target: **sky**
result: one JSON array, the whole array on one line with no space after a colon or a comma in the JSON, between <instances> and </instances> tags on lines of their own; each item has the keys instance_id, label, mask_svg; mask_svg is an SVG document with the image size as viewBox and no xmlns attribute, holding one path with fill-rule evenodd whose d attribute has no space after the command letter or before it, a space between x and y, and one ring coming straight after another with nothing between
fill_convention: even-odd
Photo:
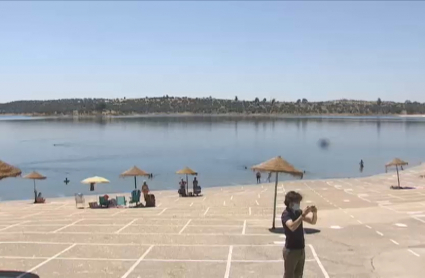
<instances>
[{"instance_id":1,"label":"sky","mask_svg":"<svg viewBox=\"0 0 425 278\"><path fill-rule=\"evenodd\" d=\"M274 1L268 2L182 1L129 1L88 2L84 1L10 2L0 1L0 103L18 100L74 98L133 98L163 95L197 97L234 98L252 100L257 97L291 102L303 97L311 101L342 99L386 100L401 101L409 100L425 102L425 2L354 1L306 2Z\"/></svg>"}]
</instances>

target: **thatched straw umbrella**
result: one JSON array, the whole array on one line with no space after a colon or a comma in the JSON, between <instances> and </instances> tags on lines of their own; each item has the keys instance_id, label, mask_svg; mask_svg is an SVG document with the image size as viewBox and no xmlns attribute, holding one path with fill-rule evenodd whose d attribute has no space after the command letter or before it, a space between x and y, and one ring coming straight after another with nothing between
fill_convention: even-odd
<instances>
[{"instance_id":1,"label":"thatched straw umbrella","mask_svg":"<svg viewBox=\"0 0 425 278\"><path fill-rule=\"evenodd\" d=\"M46 179L46 177L42 175L37 172L34 171L28 174L23 177L25 179L32 179L34 183L34 201L36 204L37 200L37 193L35 180L42 180Z\"/></svg>"},{"instance_id":2,"label":"thatched straw umbrella","mask_svg":"<svg viewBox=\"0 0 425 278\"><path fill-rule=\"evenodd\" d=\"M149 176L150 174L142 170L135 166L133 166L133 167L124 172L119 176L122 177L134 177L135 189L137 189L137 176Z\"/></svg>"},{"instance_id":3,"label":"thatched straw umbrella","mask_svg":"<svg viewBox=\"0 0 425 278\"><path fill-rule=\"evenodd\" d=\"M300 171L296 169L290 164L286 161L280 156L278 156L260 164L251 167L252 170L263 172L271 172L276 173L275 189L274 196L273 218L272 229L275 229L276 205L277 193L278 178L278 174L281 173L286 173L295 176L303 177L303 172Z\"/></svg>"},{"instance_id":4,"label":"thatched straw umbrella","mask_svg":"<svg viewBox=\"0 0 425 278\"><path fill-rule=\"evenodd\" d=\"M402 160L398 158L394 158L394 159L385 165L386 169L386 172L388 167L392 167L394 166L396 167L398 183L398 188L400 188L400 182L399 175L398 166L403 166L408 165L408 162Z\"/></svg>"},{"instance_id":5,"label":"thatched straw umbrella","mask_svg":"<svg viewBox=\"0 0 425 278\"><path fill-rule=\"evenodd\" d=\"M187 191L188 193L188 175L197 175L198 173L191 169L187 167L184 168L176 172L176 174L182 174L186 175Z\"/></svg>"},{"instance_id":6,"label":"thatched straw umbrella","mask_svg":"<svg viewBox=\"0 0 425 278\"><path fill-rule=\"evenodd\" d=\"M10 165L0 160L0 180L4 178L12 177L16 177L21 175L21 173L22 173L20 169Z\"/></svg>"}]
</instances>

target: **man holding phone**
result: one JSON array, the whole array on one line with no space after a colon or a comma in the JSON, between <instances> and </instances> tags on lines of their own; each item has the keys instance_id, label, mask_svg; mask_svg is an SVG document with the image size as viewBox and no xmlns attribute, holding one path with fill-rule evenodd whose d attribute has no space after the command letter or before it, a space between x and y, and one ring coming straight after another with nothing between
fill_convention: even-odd
<instances>
[{"instance_id":1,"label":"man holding phone","mask_svg":"<svg viewBox=\"0 0 425 278\"><path fill-rule=\"evenodd\" d=\"M282 224L284 228L286 237L285 246L283 250L284 266L284 278L302 278L303 274L305 259L305 243L303 225L303 221L313 225L317 223L317 208L314 206L308 206L301 211L300 204L302 198L301 194L294 191L289 191L285 197L285 202L286 208L282 214Z\"/></svg>"}]
</instances>

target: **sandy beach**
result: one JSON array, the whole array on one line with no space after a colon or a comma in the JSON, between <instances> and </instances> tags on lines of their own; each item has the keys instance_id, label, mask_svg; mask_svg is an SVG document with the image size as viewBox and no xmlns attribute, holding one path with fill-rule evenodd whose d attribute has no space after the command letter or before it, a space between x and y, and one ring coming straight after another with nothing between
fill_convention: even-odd
<instances>
[{"instance_id":1,"label":"sandy beach","mask_svg":"<svg viewBox=\"0 0 425 278\"><path fill-rule=\"evenodd\" d=\"M203 196L196 198L179 198L176 191L153 191L157 200L157 208L144 208L76 209L74 198L48 199L46 204L35 205L28 201L0 202L0 270L14 270L22 273L11 277L91 277L207 277L283 277L282 247L285 241L280 221L285 193L290 190L299 191L304 197L302 205L315 204L319 210L319 219L316 226L305 225L307 258L304 277L310 278L315 277L422 277L425 267L425 179L419 177L425 173L425 164L400 172L401 185L417 187L411 190L390 190L389 186L397 184L395 172L357 179L307 180L279 182L276 225L277 229L271 232L274 184L223 187L203 190ZM96 200L97 196L86 196L86 203Z\"/></svg>"}]
</instances>

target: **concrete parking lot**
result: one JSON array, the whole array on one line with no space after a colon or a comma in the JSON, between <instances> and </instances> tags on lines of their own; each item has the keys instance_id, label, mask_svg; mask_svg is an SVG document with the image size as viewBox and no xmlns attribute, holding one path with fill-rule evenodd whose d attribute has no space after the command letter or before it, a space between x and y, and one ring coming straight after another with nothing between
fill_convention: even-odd
<instances>
[{"instance_id":1,"label":"concrete parking lot","mask_svg":"<svg viewBox=\"0 0 425 278\"><path fill-rule=\"evenodd\" d=\"M74 200L69 198L55 199L41 205L34 205L27 201L0 203L0 270L13 270L22 272L17 277L28 277L33 274L43 277L207 277L283 277L282 249L285 239L281 229L271 231L273 195L274 187L272 183L253 186L237 186L207 189L200 198L179 198L174 191L156 191L157 208L76 209ZM302 205L315 204L319 209L319 220L316 226L305 225L307 259L304 277L422 277L425 270L425 180L420 177L425 171L424 165L401 171L402 185L416 188L408 190L389 190L397 182L394 172L361 179L303 180L278 183L277 227L281 227L280 215L284 208L283 201L285 193L290 190L299 191L304 197ZM88 195L85 202L97 198Z\"/></svg>"}]
</instances>

